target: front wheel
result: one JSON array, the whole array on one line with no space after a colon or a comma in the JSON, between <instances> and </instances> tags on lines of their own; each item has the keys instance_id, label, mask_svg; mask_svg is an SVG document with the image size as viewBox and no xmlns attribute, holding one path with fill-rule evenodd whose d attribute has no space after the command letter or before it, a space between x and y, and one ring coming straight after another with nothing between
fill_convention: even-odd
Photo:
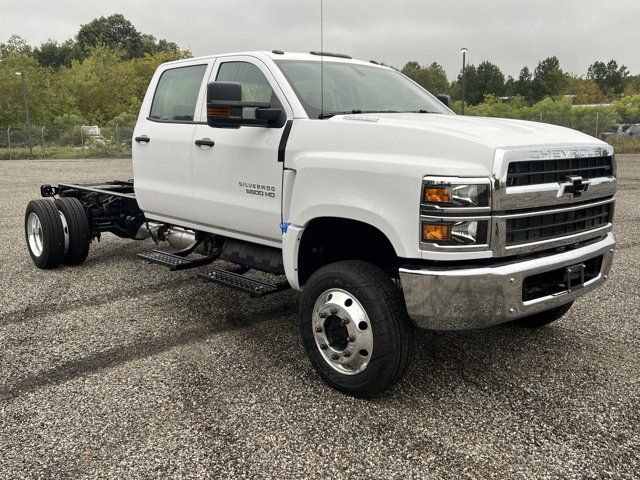
<instances>
[{"instance_id":1,"label":"front wheel","mask_svg":"<svg viewBox=\"0 0 640 480\"><path fill-rule=\"evenodd\" d=\"M315 369L329 385L350 395L361 397L371 397L384 391L400 380L409 366L414 351L415 331L408 317L401 292L382 270L368 263L359 261L343 261L328 265L315 272L305 286L302 298L300 314L300 329L304 347Z\"/></svg>"}]
</instances>

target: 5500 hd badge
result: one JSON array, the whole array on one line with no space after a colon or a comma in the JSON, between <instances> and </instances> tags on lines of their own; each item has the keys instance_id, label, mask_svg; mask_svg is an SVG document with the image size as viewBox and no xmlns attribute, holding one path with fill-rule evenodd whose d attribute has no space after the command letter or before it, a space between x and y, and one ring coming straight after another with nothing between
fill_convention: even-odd
<instances>
[{"instance_id":1,"label":"5500 hd badge","mask_svg":"<svg viewBox=\"0 0 640 480\"><path fill-rule=\"evenodd\" d=\"M239 180L238 184L240 188L244 188L247 194L255 195L260 196L271 198L275 198L276 196L275 192L277 187L270 185L259 184L240 181Z\"/></svg>"}]
</instances>

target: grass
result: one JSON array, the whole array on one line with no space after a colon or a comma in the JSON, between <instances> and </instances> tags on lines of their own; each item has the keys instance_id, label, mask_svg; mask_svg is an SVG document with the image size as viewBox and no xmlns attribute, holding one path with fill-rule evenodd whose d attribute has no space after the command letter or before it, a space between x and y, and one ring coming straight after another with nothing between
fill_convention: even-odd
<instances>
[{"instance_id":1,"label":"grass","mask_svg":"<svg viewBox=\"0 0 640 480\"><path fill-rule=\"evenodd\" d=\"M84 147L56 146L57 145L45 146L44 152L40 145L33 148L33 157L37 159L47 158L64 159L97 158L110 158L131 157L131 148L127 145L118 144L109 142L102 144L94 144ZM29 159L29 149L25 147L19 147L17 148L12 148L10 152L8 148L0 148L0 160L17 159Z\"/></svg>"},{"instance_id":2,"label":"grass","mask_svg":"<svg viewBox=\"0 0 640 480\"><path fill-rule=\"evenodd\" d=\"M605 141L614 147L614 151L618 154L636 154L640 153L640 138L635 138L631 139L609 139Z\"/></svg>"}]
</instances>

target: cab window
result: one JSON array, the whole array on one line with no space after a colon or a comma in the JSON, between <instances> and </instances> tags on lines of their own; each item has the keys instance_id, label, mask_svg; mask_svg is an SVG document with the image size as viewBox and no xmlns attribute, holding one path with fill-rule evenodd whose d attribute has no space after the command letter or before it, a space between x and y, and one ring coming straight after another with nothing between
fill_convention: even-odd
<instances>
[{"instance_id":1,"label":"cab window","mask_svg":"<svg viewBox=\"0 0 640 480\"><path fill-rule=\"evenodd\" d=\"M149 118L156 120L172 122L193 121L198 97L207 65L195 65L170 69L162 73L156 89Z\"/></svg>"},{"instance_id":2,"label":"cab window","mask_svg":"<svg viewBox=\"0 0 640 480\"><path fill-rule=\"evenodd\" d=\"M221 64L215 81L241 83L242 91L243 101L270 102L275 106L279 103L267 79L258 67L250 63L244 62L228 62Z\"/></svg>"}]
</instances>

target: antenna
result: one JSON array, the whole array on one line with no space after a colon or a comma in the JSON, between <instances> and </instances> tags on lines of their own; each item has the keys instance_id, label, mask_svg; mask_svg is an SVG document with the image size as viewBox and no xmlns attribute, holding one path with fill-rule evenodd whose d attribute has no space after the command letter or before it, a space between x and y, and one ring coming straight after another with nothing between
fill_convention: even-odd
<instances>
[{"instance_id":1,"label":"antenna","mask_svg":"<svg viewBox=\"0 0 640 480\"><path fill-rule=\"evenodd\" d=\"M320 63L321 77L320 81L321 91L321 109L320 118L323 118L324 114L324 88L323 83L324 79L323 68L323 59L324 55L321 55ZM323 42L323 0L320 0L320 41L321 45L320 51L324 53Z\"/></svg>"}]
</instances>

